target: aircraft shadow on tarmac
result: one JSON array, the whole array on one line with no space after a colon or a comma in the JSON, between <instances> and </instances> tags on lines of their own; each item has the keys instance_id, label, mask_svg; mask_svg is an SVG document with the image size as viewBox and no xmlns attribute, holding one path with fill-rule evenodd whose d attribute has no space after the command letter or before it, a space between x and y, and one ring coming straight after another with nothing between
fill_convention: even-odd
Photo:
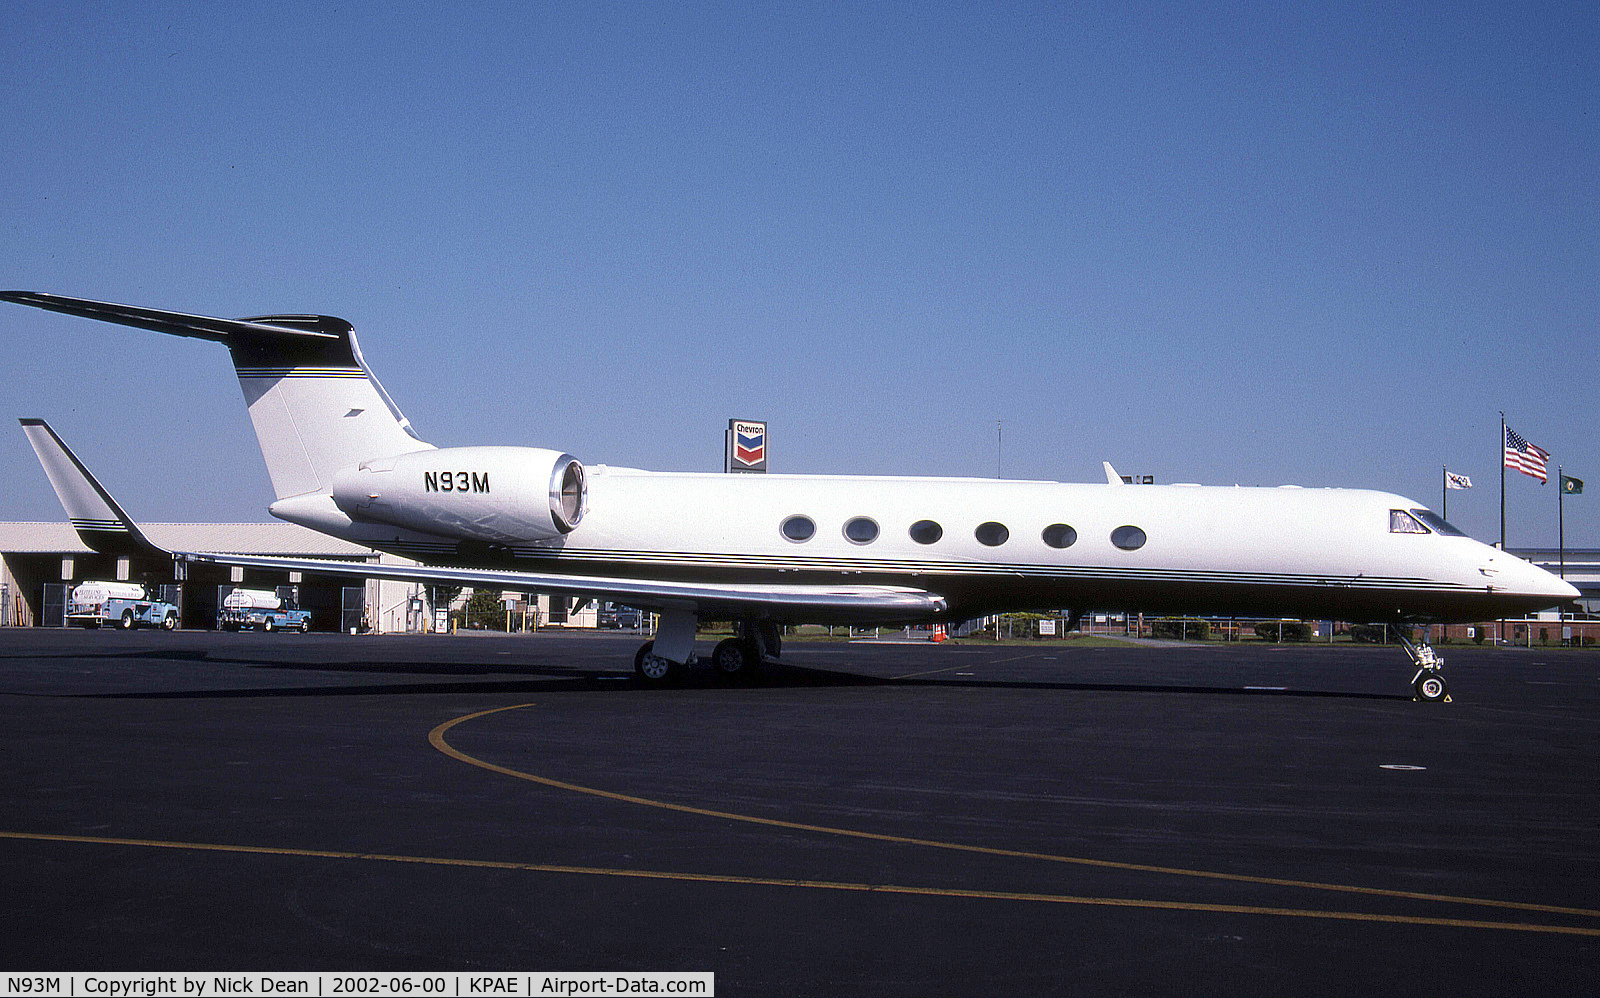
<instances>
[{"instance_id":1,"label":"aircraft shadow on tarmac","mask_svg":"<svg viewBox=\"0 0 1600 998\"><path fill-rule=\"evenodd\" d=\"M259 669L347 673L427 675L441 677L437 682L348 684L74 694L79 697L102 699L155 699L438 695L468 693L521 694L607 691L619 694L699 689L746 690L879 686L1087 692L1188 694L1410 701L1408 695L1345 690L1237 687L1216 685L1035 680L988 680L969 678L892 678L790 664L768 664L753 679L727 680L706 669L691 670L679 683L665 687L643 685L629 673L509 663L502 660L452 663L345 661L292 662L181 651L142 651L86 657L180 661ZM526 679L449 681L446 677L523 675Z\"/></svg>"}]
</instances>

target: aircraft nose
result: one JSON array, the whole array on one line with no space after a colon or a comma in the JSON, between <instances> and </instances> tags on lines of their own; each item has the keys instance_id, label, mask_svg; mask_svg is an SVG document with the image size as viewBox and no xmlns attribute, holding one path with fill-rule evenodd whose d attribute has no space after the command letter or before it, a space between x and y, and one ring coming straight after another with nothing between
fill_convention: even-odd
<instances>
[{"instance_id":1,"label":"aircraft nose","mask_svg":"<svg viewBox=\"0 0 1600 998\"><path fill-rule=\"evenodd\" d=\"M1573 585L1557 577L1549 576L1559 598L1563 601L1578 599L1581 595L1581 591Z\"/></svg>"},{"instance_id":2,"label":"aircraft nose","mask_svg":"<svg viewBox=\"0 0 1600 998\"><path fill-rule=\"evenodd\" d=\"M1502 585L1520 594L1550 598L1552 604L1578 599L1581 594L1577 588L1549 571L1527 562L1515 563L1516 573L1505 573L1513 577L1503 579Z\"/></svg>"}]
</instances>

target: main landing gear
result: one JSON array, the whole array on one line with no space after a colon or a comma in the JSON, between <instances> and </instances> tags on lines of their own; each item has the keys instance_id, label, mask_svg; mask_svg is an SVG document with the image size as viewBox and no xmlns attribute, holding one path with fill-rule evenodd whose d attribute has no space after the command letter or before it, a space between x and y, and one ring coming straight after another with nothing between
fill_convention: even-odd
<instances>
[{"instance_id":1,"label":"main landing gear","mask_svg":"<svg viewBox=\"0 0 1600 998\"><path fill-rule=\"evenodd\" d=\"M661 614L655 639L643 644L635 655L635 672L638 679L647 685L664 685L681 681L690 666L700 661L692 652L697 618L693 613L669 613ZM776 625L769 621L745 621L739 623L739 636L719 641L710 655L709 662L718 678L745 680L753 676L767 657L777 657L781 652L781 638Z\"/></svg>"},{"instance_id":2,"label":"main landing gear","mask_svg":"<svg viewBox=\"0 0 1600 998\"><path fill-rule=\"evenodd\" d=\"M1415 700L1425 702L1451 702L1447 684L1442 674L1443 660L1425 640L1419 645L1414 644L1399 627L1395 627L1394 633L1418 670L1412 681Z\"/></svg>"}]
</instances>

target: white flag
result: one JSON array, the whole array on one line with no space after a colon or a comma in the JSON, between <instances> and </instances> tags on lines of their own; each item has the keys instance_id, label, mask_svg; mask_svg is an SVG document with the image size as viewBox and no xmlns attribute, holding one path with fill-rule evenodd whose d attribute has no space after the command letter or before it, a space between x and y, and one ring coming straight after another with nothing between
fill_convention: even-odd
<instances>
[{"instance_id":1,"label":"white flag","mask_svg":"<svg viewBox=\"0 0 1600 998\"><path fill-rule=\"evenodd\" d=\"M1471 489L1473 484L1468 476L1461 474L1446 472L1446 482L1447 488L1457 490Z\"/></svg>"}]
</instances>

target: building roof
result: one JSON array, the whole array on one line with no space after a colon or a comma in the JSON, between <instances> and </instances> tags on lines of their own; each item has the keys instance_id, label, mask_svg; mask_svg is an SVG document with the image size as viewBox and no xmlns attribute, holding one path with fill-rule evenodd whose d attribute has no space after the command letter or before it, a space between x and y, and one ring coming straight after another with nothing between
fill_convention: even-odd
<instances>
[{"instance_id":1,"label":"building roof","mask_svg":"<svg viewBox=\"0 0 1600 998\"><path fill-rule=\"evenodd\" d=\"M142 523L140 527L152 543L169 550L296 556L372 556L372 549L328 536L293 523L272 522L268 523ZM0 522L0 552L20 554L92 554L69 522Z\"/></svg>"}]
</instances>

